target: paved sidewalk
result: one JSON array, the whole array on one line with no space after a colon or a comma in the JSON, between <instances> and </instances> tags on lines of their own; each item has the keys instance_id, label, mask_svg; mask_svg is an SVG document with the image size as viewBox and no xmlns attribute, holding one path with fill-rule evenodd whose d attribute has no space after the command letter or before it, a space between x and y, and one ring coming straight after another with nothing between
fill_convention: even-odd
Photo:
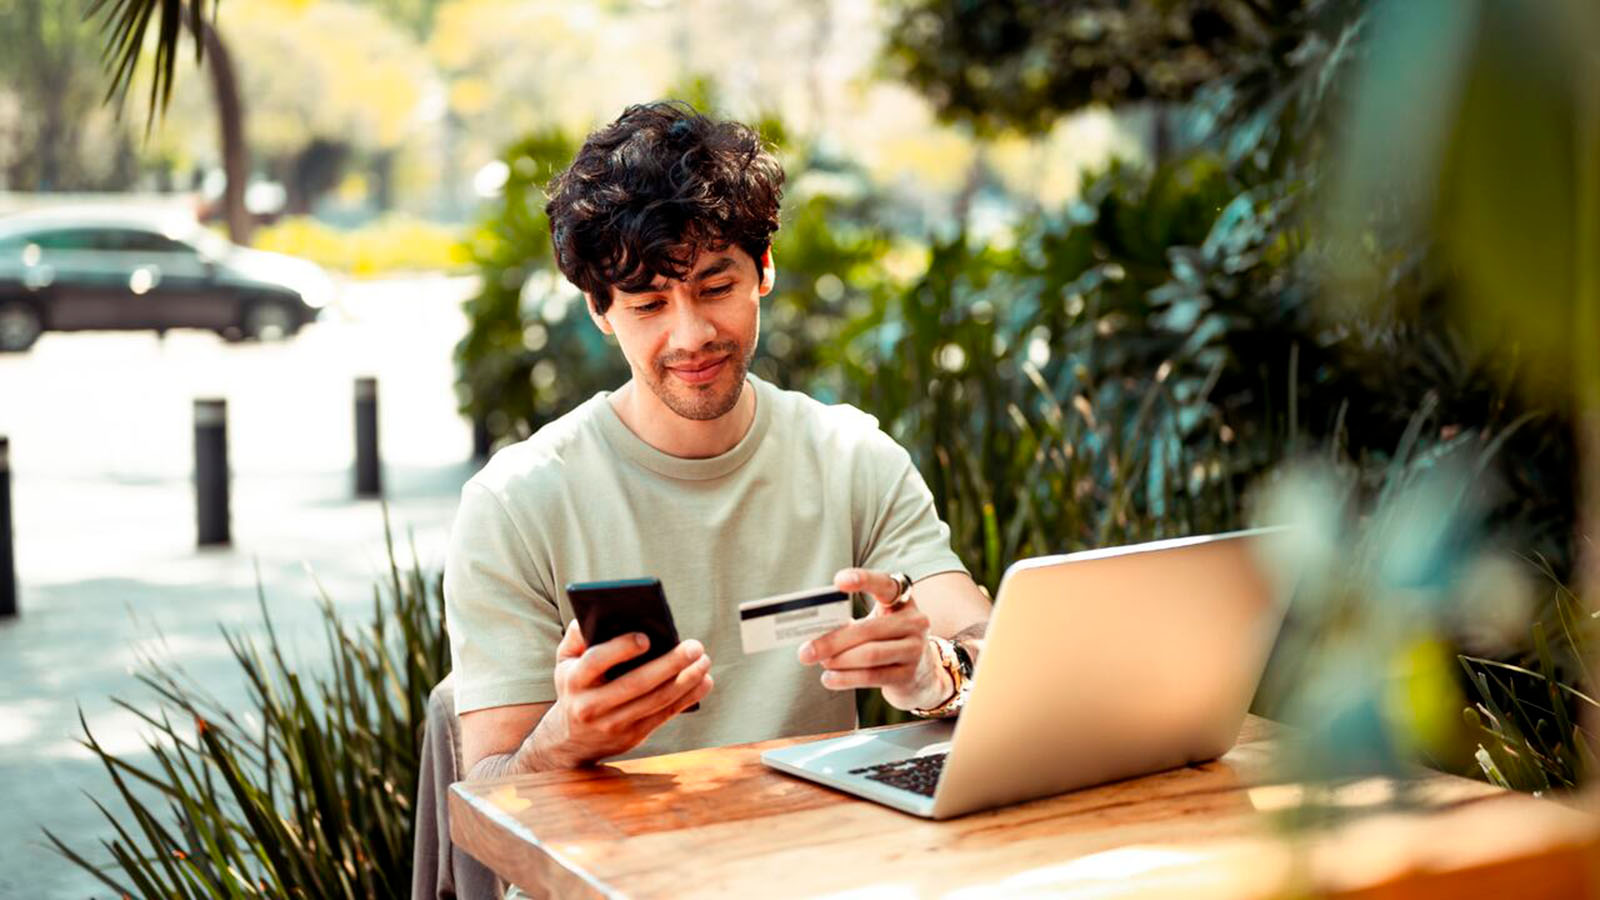
<instances>
[{"instance_id":1,"label":"paved sidewalk","mask_svg":"<svg viewBox=\"0 0 1600 900\"><path fill-rule=\"evenodd\" d=\"M106 856L97 842L113 833L84 792L117 810L114 786L90 753L77 744L79 706L100 742L135 761L149 761L142 722L109 702L113 695L147 706L153 698L130 674L142 653L167 653L226 702L245 699L243 679L218 630L220 623L258 634L257 568L279 633L298 647L308 668L323 658L321 620L308 565L342 612L361 622L371 615L372 584L388 577L380 504L352 497L350 385L354 374L376 373L380 380L385 487L404 563L412 531L423 567L437 572L460 487L472 473L469 430L454 412L449 352L464 326L456 303L469 285L432 281L356 288L345 310L285 345L228 347L206 336L48 335L29 356L0 358L0 432L12 437L20 617L0 622L0 777L9 801L0 806L0 898L110 898L111 891L46 847L40 828L46 826L95 858ZM230 400L234 546L196 550L188 409L196 393L213 387Z\"/></svg>"}]
</instances>

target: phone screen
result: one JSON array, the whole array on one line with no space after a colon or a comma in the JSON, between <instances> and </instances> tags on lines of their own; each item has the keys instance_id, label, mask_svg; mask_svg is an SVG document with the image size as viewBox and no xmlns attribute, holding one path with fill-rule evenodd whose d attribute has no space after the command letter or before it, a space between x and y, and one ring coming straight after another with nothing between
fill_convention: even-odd
<instances>
[{"instance_id":1,"label":"phone screen","mask_svg":"<svg viewBox=\"0 0 1600 900\"><path fill-rule=\"evenodd\" d=\"M591 647L631 632L644 633L651 645L643 654L617 664L606 671L605 678L610 681L666 653L680 642L660 581L654 577L568 584L565 589L586 643Z\"/></svg>"}]
</instances>

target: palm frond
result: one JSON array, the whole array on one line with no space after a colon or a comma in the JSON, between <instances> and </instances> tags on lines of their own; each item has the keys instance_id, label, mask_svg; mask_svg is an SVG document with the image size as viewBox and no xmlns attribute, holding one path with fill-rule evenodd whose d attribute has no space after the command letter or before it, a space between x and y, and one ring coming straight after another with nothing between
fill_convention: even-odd
<instances>
[{"instance_id":1,"label":"palm frond","mask_svg":"<svg viewBox=\"0 0 1600 900\"><path fill-rule=\"evenodd\" d=\"M202 37L208 13L214 19L218 0L177 0L91 0L88 17L99 20L105 42L101 61L109 79L104 101L115 105L120 112L139 72L153 27L155 45L150 51L151 74L146 126L148 130L169 105L176 78L176 67L186 25L194 50L196 66L203 60L205 43Z\"/></svg>"}]
</instances>

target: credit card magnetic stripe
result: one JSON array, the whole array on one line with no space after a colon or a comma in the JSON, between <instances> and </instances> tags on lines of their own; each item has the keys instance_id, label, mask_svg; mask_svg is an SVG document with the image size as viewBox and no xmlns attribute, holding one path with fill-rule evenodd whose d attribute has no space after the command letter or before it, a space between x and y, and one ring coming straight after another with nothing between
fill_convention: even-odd
<instances>
[{"instance_id":1,"label":"credit card magnetic stripe","mask_svg":"<svg viewBox=\"0 0 1600 900\"><path fill-rule=\"evenodd\" d=\"M831 604L848 599L848 595L839 591L808 593L788 599L781 599L767 605L751 606L742 606L740 610L740 619L745 620Z\"/></svg>"}]
</instances>

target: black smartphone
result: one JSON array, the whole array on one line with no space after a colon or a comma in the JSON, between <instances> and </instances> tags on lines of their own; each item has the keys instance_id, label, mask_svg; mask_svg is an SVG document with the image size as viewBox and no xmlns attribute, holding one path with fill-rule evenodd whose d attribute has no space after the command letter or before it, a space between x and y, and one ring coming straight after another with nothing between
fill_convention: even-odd
<instances>
[{"instance_id":1,"label":"black smartphone","mask_svg":"<svg viewBox=\"0 0 1600 900\"><path fill-rule=\"evenodd\" d=\"M649 639L649 648L642 654L612 666L604 675L610 681L668 652L679 644L679 637L661 583L655 577L566 584L565 590L585 641L591 647L628 633L641 632ZM699 709L697 704L684 711Z\"/></svg>"}]
</instances>

